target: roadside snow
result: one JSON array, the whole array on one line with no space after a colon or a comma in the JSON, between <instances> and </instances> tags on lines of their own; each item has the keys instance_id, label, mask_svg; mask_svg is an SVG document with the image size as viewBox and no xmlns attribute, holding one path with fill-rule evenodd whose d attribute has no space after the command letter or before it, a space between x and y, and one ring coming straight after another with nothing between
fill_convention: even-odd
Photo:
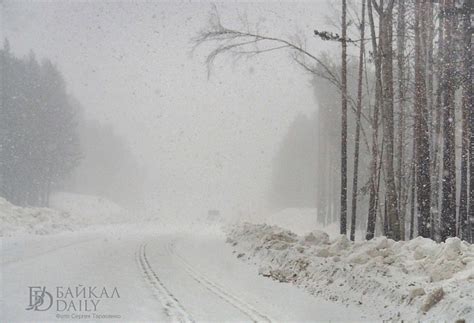
<instances>
[{"instance_id":1,"label":"roadside snow","mask_svg":"<svg viewBox=\"0 0 474 323\"><path fill-rule=\"evenodd\" d=\"M351 242L343 235L331 239L328 234L322 231L313 231L301 236L276 226L246 223L234 226L229 233L227 241L232 245L237 257L257 264L260 274L282 282L294 283L315 295L321 296L329 300L349 305L356 304L370 316L376 315L382 319L453 321L457 319L474 320L474 246L455 238L450 238L444 243L439 244L429 239L417 238L410 241L396 242L385 237L378 237L370 241Z\"/></svg>"},{"instance_id":2,"label":"roadside snow","mask_svg":"<svg viewBox=\"0 0 474 323\"><path fill-rule=\"evenodd\" d=\"M0 237L8 236L27 235L44 235L77 230L86 226L125 222L127 218L123 209L115 203L99 197L66 193L58 193L53 196L51 202L52 208L26 207L21 207L13 205L4 198L0 197Z\"/></svg>"},{"instance_id":3,"label":"roadside snow","mask_svg":"<svg viewBox=\"0 0 474 323\"><path fill-rule=\"evenodd\" d=\"M5 199L0 196L0 217L1 223L0 232L0 236L10 236L22 234L34 234L41 235L66 231L73 231L74 225L70 220L70 214L66 212L56 210L47 208L25 208L16 206L10 203Z\"/></svg>"}]
</instances>

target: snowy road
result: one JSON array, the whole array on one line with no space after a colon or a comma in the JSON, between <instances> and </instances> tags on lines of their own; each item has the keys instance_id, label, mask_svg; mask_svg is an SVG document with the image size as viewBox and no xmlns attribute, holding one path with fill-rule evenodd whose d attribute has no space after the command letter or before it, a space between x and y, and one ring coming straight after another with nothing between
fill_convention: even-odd
<instances>
[{"instance_id":1,"label":"snowy road","mask_svg":"<svg viewBox=\"0 0 474 323\"><path fill-rule=\"evenodd\" d=\"M359 310L320 300L288 284L278 283L257 275L256 268L238 260L229 246L224 243L224 237L217 232L170 233L153 226L121 226L107 226L93 231L62 234L54 236L29 238L2 238L1 322L34 321L131 321L256 321L261 322L282 321L362 320L366 319ZM44 292L34 294L35 289Z\"/></svg>"}]
</instances>

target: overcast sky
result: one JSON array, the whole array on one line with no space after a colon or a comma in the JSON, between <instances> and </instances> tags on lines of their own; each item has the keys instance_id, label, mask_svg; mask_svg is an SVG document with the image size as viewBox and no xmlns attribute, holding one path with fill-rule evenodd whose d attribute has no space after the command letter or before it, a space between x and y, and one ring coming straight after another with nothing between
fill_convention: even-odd
<instances>
[{"instance_id":1,"label":"overcast sky","mask_svg":"<svg viewBox=\"0 0 474 323\"><path fill-rule=\"evenodd\" d=\"M65 76L69 89L85 108L87 117L110 123L126 138L140 162L149 169L151 188L150 194L159 205L178 206L184 209L197 204L206 207L240 206L244 209L261 207L270 178L272 159L289 124L298 113L312 113L316 108L313 91L309 84L310 77L291 62L289 55L284 52L273 52L257 58L235 62L229 57L218 58L214 71L208 80L204 59L210 48L202 47L191 55L191 39L207 25L212 7L210 2L148 2L138 1L102 2L98 1L72 2L2 1L2 27L14 53L24 56L31 48L39 58L48 57L56 63ZM325 25L326 17L331 11L325 0L305 2L216 3L224 24L238 28L242 17L246 15L251 26L258 23L261 32L291 39L296 34L306 38L309 50L315 53L328 49L326 44L312 37L312 31Z\"/></svg>"}]
</instances>

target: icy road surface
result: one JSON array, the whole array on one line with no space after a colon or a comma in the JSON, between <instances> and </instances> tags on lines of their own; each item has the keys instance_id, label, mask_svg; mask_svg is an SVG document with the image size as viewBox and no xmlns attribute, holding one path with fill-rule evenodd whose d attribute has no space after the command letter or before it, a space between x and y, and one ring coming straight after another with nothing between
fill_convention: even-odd
<instances>
[{"instance_id":1,"label":"icy road surface","mask_svg":"<svg viewBox=\"0 0 474 323\"><path fill-rule=\"evenodd\" d=\"M187 232L175 232L147 224L107 226L89 231L59 234L54 236L2 238L0 322L47 321L92 321L105 322L128 321L211 321L215 322L234 321L256 321L260 322L277 321L354 321L367 319L360 311L316 298L289 284L279 283L257 275L257 269L238 260L220 232L204 232L198 228Z\"/></svg>"}]
</instances>

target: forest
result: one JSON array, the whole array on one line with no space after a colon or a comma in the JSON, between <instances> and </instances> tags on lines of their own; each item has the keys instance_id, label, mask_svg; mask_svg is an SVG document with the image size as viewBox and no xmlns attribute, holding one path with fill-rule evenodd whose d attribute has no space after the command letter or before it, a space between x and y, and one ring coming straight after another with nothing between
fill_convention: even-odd
<instances>
[{"instance_id":1,"label":"forest","mask_svg":"<svg viewBox=\"0 0 474 323\"><path fill-rule=\"evenodd\" d=\"M366 239L372 239L377 233L398 241L420 236L442 241L455 236L471 242L474 237L474 134L472 37L474 21L473 1L456 0L369 0L351 1L341 0L339 9L338 30L320 30L315 25L313 41L338 43L341 57L310 52L297 36L291 38L259 32L258 26L252 27L247 21L240 29L226 27L216 8L207 26L194 39L196 47L205 43L213 46L206 59L210 69L217 57L226 54L238 58L284 51L313 79L318 105L316 115L309 119L297 118L283 142L276 163L270 198L282 207L298 206L317 207L320 222L340 222L340 234L348 234L354 241L356 228L364 230ZM297 160L301 154L308 159L304 163Z\"/></svg>"},{"instance_id":2,"label":"forest","mask_svg":"<svg viewBox=\"0 0 474 323\"><path fill-rule=\"evenodd\" d=\"M56 191L67 191L82 194L92 194L110 199L125 206L136 206L142 202L143 188L141 182L145 174L142 166L138 164L123 137L118 134L112 126L87 118L84 114L84 108L68 89L64 78L57 65L48 59L38 60L32 50L27 57L18 58L11 52L9 39L5 39L3 47L0 51L0 73L2 77L0 117L0 195L15 204L22 206L48 206L52 194Z\"/></svg>"},{"instance_id":3,"label":"forest","mask_svg":"<svg viewBox=\"0 0 474 323\"><path fill-rule=\"evenodd\" d=\"M10 51L9 41L5 40L3 48L0 52L2 83L0 118L0 195L18 205L32 205L47 206L53 187L76 167L80 160L79 138L75 126L77 122L78 107L67 93L64 80L56 66L49 59L39 63L32 51L26 59L17 59Z\"/></svg>"}]
</instances>

